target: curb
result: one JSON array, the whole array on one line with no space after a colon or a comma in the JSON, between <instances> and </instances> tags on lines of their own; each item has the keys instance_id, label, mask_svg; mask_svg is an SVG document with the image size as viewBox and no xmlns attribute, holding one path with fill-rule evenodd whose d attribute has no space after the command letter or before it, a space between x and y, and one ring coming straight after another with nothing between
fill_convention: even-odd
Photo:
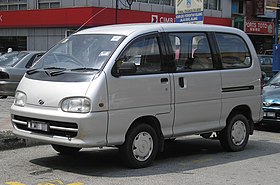
<instances>
[{"instance_id":1,"label":"curb","mask_svg":"<svg viewBox=\"0 0 280 185\"><path fill-rule=\"evenodd\" d=\"M42 145L42 143L37 142L28 140L26 139L22 139L15 136L11 130L8 130L4 131L0 131L0 151L12 149L27 147L38 145Z\"/></svg>"}]
</instances>

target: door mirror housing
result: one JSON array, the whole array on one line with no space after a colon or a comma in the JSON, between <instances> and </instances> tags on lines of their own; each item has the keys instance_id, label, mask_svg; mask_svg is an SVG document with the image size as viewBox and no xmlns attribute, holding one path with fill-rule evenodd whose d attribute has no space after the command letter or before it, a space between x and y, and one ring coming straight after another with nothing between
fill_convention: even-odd
<instances>
[{"instance_id":1,"label":"door mirror housing","mask_svg":"<svg viewBox=\"0 0 280 185\"><path fill-rule=\"evenodd\" d=\"M137 67L135 63L128 62L118 61L116 67L115 73L114 76L123 76L135 74L137 70Z\"/></svg>"}]
</instances>

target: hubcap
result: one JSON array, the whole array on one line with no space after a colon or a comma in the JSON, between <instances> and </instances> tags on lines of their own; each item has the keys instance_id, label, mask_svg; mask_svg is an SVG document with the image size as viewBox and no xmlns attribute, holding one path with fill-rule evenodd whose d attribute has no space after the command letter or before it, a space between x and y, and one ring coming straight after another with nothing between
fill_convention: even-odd
<instances>
[{"instance_id":1,"label":"hubcap","mask_svg":"<svg viewBox=\"0 0 280 185\"><path fill-rule=\"evenodd\" d=\"M242 145L246 137L246 127L244 123L245 122L243 122L239 120L240 121L237 121L233 124L231 132L231 136L232 140L235 145Z\"/></svg>"},{"instance_id":2,"label":"hubcap","mask_svg":"<svg viewBox=\"0 0 280 185\"><path fill-rule=\"evenodd\" d=\"M149 133L145 132L141 132L135 137L133 142L132 149L134 157L139 161L144 161L148 159L151 155L153 150L153 139Z\"/></svg>"}]
</instances>

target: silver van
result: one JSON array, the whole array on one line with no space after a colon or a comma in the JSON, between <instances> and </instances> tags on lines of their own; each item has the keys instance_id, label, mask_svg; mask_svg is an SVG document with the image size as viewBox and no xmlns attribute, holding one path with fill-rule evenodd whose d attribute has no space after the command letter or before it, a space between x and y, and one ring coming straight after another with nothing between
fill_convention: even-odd
<instances>
[{"instance_id":1,"label":"silver van","mask_svg":"<svg viewBox=\"0 0 280 185\"><path fill-rule=\"evenodd\" d=\"M249 135L253 134L254 124L262 119L261 71L255 50L248 36L243 32L234 28L215 26L179 24L173 24L142 24L114 25L87 29L76 33L60 42L35 63L22 79L17 89L14 103L11 108L11 116L14 134L20 137L37 140L51 144L56 151L62 154L69 154L77 152L82 148L107 146L118 147L128 166L134 168L140 168L150 165L158 153L164 149L164 141L182 136L197 134L207 138L216 137L220 140L221 145L228 151L242 151L248 142Z\"/></svg>"}]
</instances>

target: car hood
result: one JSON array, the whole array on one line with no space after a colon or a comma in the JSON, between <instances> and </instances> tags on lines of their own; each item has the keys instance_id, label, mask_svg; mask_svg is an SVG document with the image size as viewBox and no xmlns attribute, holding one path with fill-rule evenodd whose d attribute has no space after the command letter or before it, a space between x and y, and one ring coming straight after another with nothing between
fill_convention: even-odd
<instances>
[{"instance_id":1,"label":"car hood","mask_svg":"<svg viewBox=\"0 0 280 185\"><path fill-rule=\"evenodd\" d=\"M17 90L18 91L24 92L26 95L26 105L30 105L44 107L52 107L56 108L60 107L61 101L66 98L69 97L80 97L85 96L86 93L91 81L79 82L69 82L65 83L65 82L50 81L36 80L23 77L23 78L19 84Z\"/></svg>"},{"instance_id":2,"label":"car hood","mask_svg":"<svg viewBox=\"0 0 280 185\"><path fill-rule=\"evenodd\" d=\"M269 86L265 86L263 89L263 95L264 97L275 98L279 98L280 100L280 86L273 86L267 85Z\"/></svg>"}]
</instances>

